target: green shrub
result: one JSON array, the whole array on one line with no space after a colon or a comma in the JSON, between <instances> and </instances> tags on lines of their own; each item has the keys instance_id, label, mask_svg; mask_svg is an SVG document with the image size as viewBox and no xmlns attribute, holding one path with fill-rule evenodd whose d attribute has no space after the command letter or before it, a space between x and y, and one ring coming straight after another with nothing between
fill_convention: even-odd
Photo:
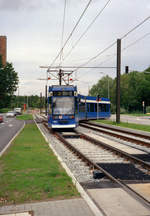
<instances>
[{"instance_id":1,"label":"green shrub","mask_svg":"<svg viewBox=\"0 0 150 216\"><path fill-rule=\"evenodd\" d=\"M10 108L2 108L1 110L0 108L0 113L5 113L11 110Z\"/></svg>"},{"instance_id":2,"label":"green shrub","mask_svg":"<svg viewBox=\"0 0 150 216\"><path fill-rule=\"evenodd\" d=\"M147 106L146 109L146 113L150 113L150 106Z\"/></svg>"},{"instance_id":3,"label":"green shrub","mask_svg":"<svg viewBox=\"0 0 150 216\"><path fill-rule=\"evenodd\" d=\"M127 110L123 108L120 108L120 114L126 114L127 112Z\"/></svg>"},{"instance_id":4,"label":"green shrub","mask_svg":"<svg viewBox=\"0 0 150 216\"><path fill-rule=\"evenodd\" d=\"M116 106L113 104L112 103L110 108L111 114L115 114L116 112Z\"/></svg>"}]
</instances>

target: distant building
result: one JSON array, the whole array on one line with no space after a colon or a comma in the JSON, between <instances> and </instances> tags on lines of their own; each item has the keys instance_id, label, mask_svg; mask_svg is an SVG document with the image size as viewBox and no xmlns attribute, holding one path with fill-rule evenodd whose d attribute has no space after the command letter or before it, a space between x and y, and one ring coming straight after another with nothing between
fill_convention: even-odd
<instances>
[{"instance_id":1,"label":"distant building","mask_svg":"<svg viewBox=\"0 0 150 216\"><path fill-rule=\"evenodd\" d=\"M6 64L7 58L7 37L5 36L0 36L0 54L2 57L2 63L5 67Z\"/></svg>"}]
</instances>

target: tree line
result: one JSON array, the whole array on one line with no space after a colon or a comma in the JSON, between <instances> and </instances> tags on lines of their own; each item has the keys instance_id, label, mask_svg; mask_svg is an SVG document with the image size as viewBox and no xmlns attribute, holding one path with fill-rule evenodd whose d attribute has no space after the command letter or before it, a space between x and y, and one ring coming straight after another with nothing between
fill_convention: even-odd
<instances>
[{"instance_id":1,"label":"tree line","mask_svg":"<svg viewBox=\"0 0 150 216\"><path fill-rule=\"evenodd\" d=\"M14 95L18 87L19 80L18 75L13 66L12 63L7 62L6 65L3 65L2 62L2 58L0 54L0 109L5 108L10 108L19 107L23 108L25 103L28 107L35 108L39 108L44 107L45 99L44 97L40 98L41 97L37 95L35 96L31 95L31 96L19 96Z\"/></svg>"},{"instance_id":2,"label":"tree line","mask_svg":"<svg viewBox=\"0 0 150 216\"><path fill-rule=\"evenodd\" d=\"M0 108L9 107L15 91L17 90L17 86L19 81L17 72L15 72L15 71L12 64L7 62L6 65L3 65L2 62L2 58L0 54Z\"/></svg>"},{"instance_id":3,"label":"tree line","mask_svg":"<svg viewBox=\"0 0 150 216\"><path fill-rule=\"evenodd\" d=\"M131 72L126 74L126 73L121 75L120 84L120 100L121 112L143 112L143 108L144 106L144 111L150 112L150 67L148 68L142 72L134 71ZM111 106L112 112L115 112L116 106L116 78L113 79L107 75L107 76L102 77L95 85L93 85L89 92L89 95L93 96L97 96L98 95L101 97L109 97L111 101Z\"/></svg>"},{"instance_id":4,"label":"tree line","mask_svg":"<svg viewBox=\"0 0 150 216\"><path fill-rule=\"evenodd\" d=\"M25 96L18 96L14 95L12 99L11 106L12 108L17 107L21 107L22 109L24 108L24 104L26 104L26 108L44 108L45 104L45 97L41 97L37 95Z\"/></svg>"}]
</instances>

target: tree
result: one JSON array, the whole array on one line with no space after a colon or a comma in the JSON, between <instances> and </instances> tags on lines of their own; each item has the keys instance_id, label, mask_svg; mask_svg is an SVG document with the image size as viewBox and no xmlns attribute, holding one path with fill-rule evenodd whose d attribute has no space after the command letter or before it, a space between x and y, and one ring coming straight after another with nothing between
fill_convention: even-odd
<instances>
[{"instance_id":1,"label":"tree","mask_svg":"<svg viewBox=\"0 0 150 216\"><path fill-rule=\"evenodd\" d=\"M150 73L144 73L150 71L150 67L143 72L133 71L127 74L123 74L121 75L120 84L120 102L121 108L129 112L138 111L142 111L143 107L142 106L142 101L146 102L145 103L145 106L150 106ZM108 92L107 88L108 78L109 78L109 89L110 93L111 107L113 108L113 112L115 110L116 100L116 77L114 80L109 77L107 75L106 77L102 77L102 79L98 81L98 83L93 86L90 91L90 96L95 96L100 95L100 97L106 97L108 96L107 92Z\"/></svg>"},{"instance_id":2,"label":"tree","mask_svg":"<svg viewBox=\"0 0 150 216\"><path fill-rule=\"evenodd\" d=\"M17 89L18 81L18 76L13 67L12 64L7 62L5 67L4 65L3 67L1 57L0 55L0 108L7 107L10 105L12 97L14 93Z\"/></svg>"},{"instance_id":3,"label":"tree","mask_svg":"<svg viewBox=\"0 0 150 216\"><path fill-rule=\"evenodd\" d=\"M110 99L112 94L111 88L112 90L113 80L113 79L107 75L107 76L102 77L102 79L100 79L96 85L92 85L94 86L90 89L89 94L93 96L95 96L100 95L98 96L108 98L109 95Z\"/></svg>"}]
</instances>

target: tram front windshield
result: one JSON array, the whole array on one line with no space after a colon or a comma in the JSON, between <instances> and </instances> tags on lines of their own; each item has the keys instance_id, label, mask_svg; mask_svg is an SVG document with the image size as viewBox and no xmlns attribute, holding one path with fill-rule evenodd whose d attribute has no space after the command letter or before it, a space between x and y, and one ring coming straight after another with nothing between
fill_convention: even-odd
<instances>
[{"instance_id":1,"label":"tram front windshield","mask_svg":"<svg viewBox=\"0 0 150 216\"><path fill-rule=\"evenodd\" d=\"M74 115L74 97L53 97L53 114L56 115L65 115L69 114L70 115Z\"/></svg>"}]
</instances>

